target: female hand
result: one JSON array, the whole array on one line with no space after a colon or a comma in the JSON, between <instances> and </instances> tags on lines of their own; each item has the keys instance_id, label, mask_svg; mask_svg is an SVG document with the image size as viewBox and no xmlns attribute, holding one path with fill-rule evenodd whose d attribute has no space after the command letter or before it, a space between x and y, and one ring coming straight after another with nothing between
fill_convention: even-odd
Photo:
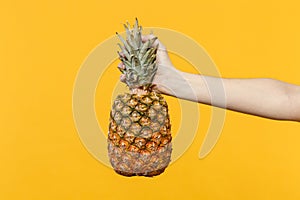
<instances>
[{"instance_id":1,"label":"female hand","mask_svg":"<svg viewBox=\"0 0 300 200\"><path fill-rule=\"evenodd\" d=\"M176 69L173 65L169 57L166 47L157 39L156 39L152 46L154 47L158 46L156 57L157 66L158 68L154 77L153 82L154 86L153 89L159 93L170 94L172 93L172 91L176 85L173 80L183 79L182 78L182 77L179 70ZM155 38L156 36L152 34L148 34L150 35L143 35L142 37L142 41L145 42L148 40ZM123 73L120 77L120 80L125 83L125 76ZM125 65L121 62L118 67L124 69Z\"/></svg>"}]
</instances>

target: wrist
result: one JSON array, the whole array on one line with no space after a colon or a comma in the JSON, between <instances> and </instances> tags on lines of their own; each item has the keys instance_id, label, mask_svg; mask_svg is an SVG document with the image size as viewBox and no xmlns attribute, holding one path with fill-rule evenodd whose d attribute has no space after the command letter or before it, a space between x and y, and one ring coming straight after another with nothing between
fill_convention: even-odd
<instances>
[{"instance_id":1,"label":"wrist","mask_svg":"<svg viewBox=\"0 0 300 200\"><path fill-rule=\"evenodd\" d=\"M184 99L197 102L202 102L206 103L209 101L210 97L208 89L205 83L204 78L202 75L188 73L177 70L172 72L172 76L165 78L165 82L161 88L160 87L160 91L164 94L176 97L182 99Z\"/></svg>"},{"instance_id":2,"label":"wrist","mask_svg":"<svg viewBox=\"0 0 300 200\"><path fill-rule=\"evenodd\" d=\"M168 72L165 76L161 79L160 84L157 85L160 92L166 95L178 97L179 93L180 94L184 87L186 81L184 77L184 72L182 72L174 68L170 68Z\"/></svg>"}]
</instances>

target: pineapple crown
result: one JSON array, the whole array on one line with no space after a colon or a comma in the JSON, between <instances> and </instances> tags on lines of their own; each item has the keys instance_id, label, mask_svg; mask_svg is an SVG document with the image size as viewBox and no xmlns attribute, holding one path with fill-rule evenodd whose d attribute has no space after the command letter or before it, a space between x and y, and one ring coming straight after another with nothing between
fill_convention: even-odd
<instances>
[{"instance_id":1,"label":"pineapple crown","mask_svg":"<svg viewBox=\"0 0 300 200\"><path fill-rule=\"evenodd\" d=\"M118 47L119 46L122 53L118 52L119 58L125 66L125 68L119 68L121 72L125 75L126 79L124 80L130 89L138 88L151 89L153 79L155 74L157 70L156 59L157 46L153 47L153 45L157 38L156 37L143 42L142 39L142 27L138 25L137 17L135 23L131 30L130 25L128 22L124 25L126 32L126 40L121 36L117 33L116 33L122 43L122 45L118 43Z\"/></svg>"}]
</instances>

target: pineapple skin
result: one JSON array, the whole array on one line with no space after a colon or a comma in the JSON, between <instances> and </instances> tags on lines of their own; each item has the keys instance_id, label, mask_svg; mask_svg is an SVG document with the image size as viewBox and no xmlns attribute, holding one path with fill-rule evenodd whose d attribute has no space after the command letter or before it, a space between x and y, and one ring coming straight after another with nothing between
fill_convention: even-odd
<instances>
[{"instance_id":1,"label":"pineapple skin","mask_svg":"<svg viewBox=\"0 0 300 200\"><path fill-rule=\"evenodd\" d=\"M112 166L117 173L124 176L142 176L151 177L161 174L169 164L171 160L172 144L171 128L168 110L168 106L163 96L152 91L147 91L147 94L129 94L129 93L118 95L113 104L110 114L110 120L108 138L108 155Z\"/></svg>"}]
</instances>

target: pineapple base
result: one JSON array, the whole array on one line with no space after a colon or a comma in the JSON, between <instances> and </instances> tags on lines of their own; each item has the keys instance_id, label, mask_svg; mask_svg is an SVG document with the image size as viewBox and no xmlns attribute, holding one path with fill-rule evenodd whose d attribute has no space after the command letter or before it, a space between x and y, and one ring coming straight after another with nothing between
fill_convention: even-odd
<instances>
[{"instance_id":1,"label":"pineapple base","mask_svg":"<svg viewBox=\"0 0 300 200\"><path fill-rule=\"evenodd\" d=\"M116 173L121 175L130 177L131 176L141 176L152 177L163 173L166 168L169 164L171 160L172 144L170 143L162 147L158 148L158 150L151 152L147 150L142 150L138 152L132 152L122 148L123 147L114 146L110 141L108 149L110 161Z\"/></svg>"},{"instance_id":2,"label":"pineapple base","mask_svg":"<svg viewBox=\"0 0 300 200\"><path fill-rule=\"evenodd\" d=\"M157 170L152 172L146 173L128 173L121 171L115 169L115 172L123 176L131 177L134 176L140 176L151 177L159 175L165 171L165 167L164 169Z\"/></svg>"}]
</instances>

